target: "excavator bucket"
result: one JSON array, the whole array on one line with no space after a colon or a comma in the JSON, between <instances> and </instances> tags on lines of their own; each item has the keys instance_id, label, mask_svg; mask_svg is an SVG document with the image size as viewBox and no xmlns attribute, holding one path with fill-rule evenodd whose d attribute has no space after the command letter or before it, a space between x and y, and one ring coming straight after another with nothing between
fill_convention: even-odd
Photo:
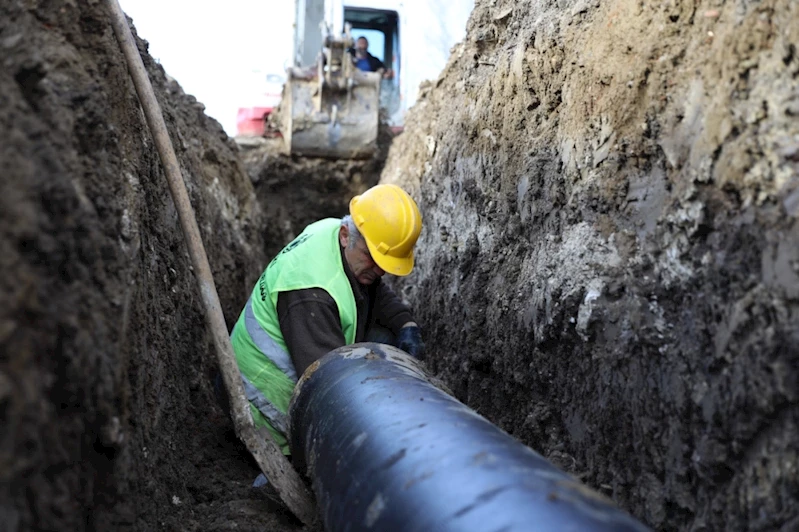
<instances>
[{"instance_id":1,"label":"excavator bucket","mask_svg":"<svg viewBox=\"0 0 799 532\"><path fill-rule=\"evenodd\" d=\"M364 159L373 157L377 150L379 111L380 74L360 71L354 67L346 48L353 44L348 32L341 40L328 36L325 40L325 54L321 55L315 69L290 68L279 111L279 127L290 153L305 156L352 159Z\"/></svg>"},{"instance_id":2,"label":"excavator bucket","mask_svg":"<svg viewBox=\"0 0 799 532\"><path fill-rule=\"evenodd\" d=\"M290 153L305 156L358 159L369 158L375 154L377 146L380 77L377 73L355 71L353 77L354 86L349 91L325 90L314 76L310 80L300 72L290 72L284 91L285 114L282 118L282 133Z\"/></svg>"}]
</instances>

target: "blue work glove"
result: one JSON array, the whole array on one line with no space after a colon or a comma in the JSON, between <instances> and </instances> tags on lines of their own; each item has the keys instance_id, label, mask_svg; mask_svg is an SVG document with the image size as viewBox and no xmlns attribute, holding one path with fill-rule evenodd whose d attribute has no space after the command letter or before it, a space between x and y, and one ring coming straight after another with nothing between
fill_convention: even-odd
<instances>
[{"instance_id":1,"label":"blue work glove","mask_svg":"<svg viewBox=\"0 0 799 532\"><path fill-rule=\"evenodd\" d=\"M400 329L400 331L397 337L397 344L396 346L418 360L424 360L424 354L425 346L421 334L421 329L417 326L408 326Z\"/></svg>"}]
</instances>

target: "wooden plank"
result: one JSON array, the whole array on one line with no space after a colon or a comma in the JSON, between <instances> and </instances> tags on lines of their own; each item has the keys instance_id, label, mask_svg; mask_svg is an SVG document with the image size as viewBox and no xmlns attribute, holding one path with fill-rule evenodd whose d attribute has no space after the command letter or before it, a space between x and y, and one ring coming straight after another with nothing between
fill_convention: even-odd
<instances>
[{"instance_id":1,"label":"wooden plank","mask_svg":"<svg viewBox=\"0 0 799 532\"><path fill-rule=\"evenodd\" d=\"M171 140L150 80L124 14L117 0L106 0L113 28L122 51L162 163L187 245L191 261L201 294L207 326L212 336L220 368L228 395L236 433L256 460L260 468L277 490L282 500L293 514L308 526L316 521L315 505L309 491L271 437L267 430L256 430L244 393L243 386L208 259Z\"/></svg>"}]
</instances>

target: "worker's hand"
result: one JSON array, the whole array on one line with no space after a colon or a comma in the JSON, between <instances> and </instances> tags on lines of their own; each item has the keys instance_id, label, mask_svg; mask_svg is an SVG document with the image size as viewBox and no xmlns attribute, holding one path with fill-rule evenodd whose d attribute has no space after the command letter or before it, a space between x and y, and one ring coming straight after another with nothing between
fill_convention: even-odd
<instances>
[{"instance_id":1,"label":"worker's hand","mask_svg":"<svg viewBox=\"0 0 799 532\"><path fill-rule=\"evenodd\" d=\"M421 335L421 331L419 327L414 325L402 327L397 337L397 347L418 360L424 360L424 356L425 346Z\"/></svg>"}]
</instances>

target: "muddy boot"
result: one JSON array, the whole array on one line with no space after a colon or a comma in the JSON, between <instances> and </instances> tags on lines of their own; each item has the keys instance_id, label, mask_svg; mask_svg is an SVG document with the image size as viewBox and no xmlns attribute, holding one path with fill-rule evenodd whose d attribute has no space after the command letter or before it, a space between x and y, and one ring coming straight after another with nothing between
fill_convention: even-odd
<instances>
[{"instance_id":1,"label":"muddy boot","mask_svg":"<svg viewBox=\"0 0 799 532\"><path fill-rule=\"evenodd\" d=\"M260 473L255 479L252 485L253 488L260 488L269 485L269 482L267 478L264 474L265 473Z\"/></svg>"}]
</instances>

